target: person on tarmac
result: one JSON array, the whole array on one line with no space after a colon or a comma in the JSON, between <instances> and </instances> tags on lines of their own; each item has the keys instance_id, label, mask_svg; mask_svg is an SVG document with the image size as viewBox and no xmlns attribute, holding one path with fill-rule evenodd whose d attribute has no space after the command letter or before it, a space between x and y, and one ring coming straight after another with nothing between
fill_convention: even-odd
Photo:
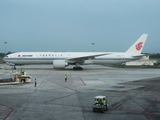
<instances>
[{"instance_id":1,"label":"person on tarmac","mask_svg":"<svg viewBox=\"0 0 160 120\"><path fill-rule=\"evenodd\" d=\"M95 100L95 104L99 104L99 102L96 98Z\"/></svg>"},{"instance_id":2,"label":"person on tarmac","mask_svg":"<svg viewBox=\"0 0 160 120\"><path fill-rule=\"evenodd\" d=\"M67 75L65 75L64 77L65 79L65 83L67 80Z\"/></svg>"},{"instance_id":3,"label":"person on tarmac","mask_svg":"<svg viewBox=\"0 0 160 120\"><path fill-rule=\"evenodd\" d=\"M22 75L24 75L25 70L24 69L23 67L21 70Z\"/></svg>"},{"instance_id":4,"label":"person on tarmac","mask_svg":"<svg viewBox=\"0 0 160 120\"><path fill-rule=\"evenodd\" d=\"M37 84L36 79L35 77L34 86L36 87Z\"/></svg>"},{"instance_id":5,"label":"person on tarmac","mask_svg":"<svg viewBox=\"0 0 160 120\"><path fill-rule=\"evenodd\" d=\"M107 108L106 100L103 98L102 102L104 106L106 106Z\"/></svg>"}]
</instances>

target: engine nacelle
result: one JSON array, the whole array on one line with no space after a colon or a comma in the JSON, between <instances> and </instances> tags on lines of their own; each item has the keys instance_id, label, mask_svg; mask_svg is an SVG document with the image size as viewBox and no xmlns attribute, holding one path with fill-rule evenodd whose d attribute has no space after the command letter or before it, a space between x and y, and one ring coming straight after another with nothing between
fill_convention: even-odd
<instances>
[{"instance_id":1,"label":"engine nacelle","mask_svg":"<svg viewBox=\"0 0 160 120\"><path fill-rule=\"evenodd\" d=\"M66 67L67 65L68 67L68 63L64 60L53 60L53 67L56 69L61 69Z\"/></svg>"},{"instance_id":2,"label":"engine nacelle","mask_svg":"<svg viewBox=\"0 0 160 120\"><path fill-rule=\"evenodd\" d=\"M15 64L7 62L7 65L14 66L15 66Z\"/></svg>"}]
</instances>

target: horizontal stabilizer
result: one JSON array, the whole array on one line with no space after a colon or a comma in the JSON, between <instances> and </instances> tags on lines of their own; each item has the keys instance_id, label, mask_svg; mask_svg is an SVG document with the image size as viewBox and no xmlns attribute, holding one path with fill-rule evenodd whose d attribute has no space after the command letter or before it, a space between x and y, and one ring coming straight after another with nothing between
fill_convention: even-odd
<instances>
[{"instance_id":1,"label":"horizontal stabilizer","mask_svg":"<svg viewBox=\"0 0 160 120\"><path fill-rule=\"evenodd\" d=\"M135 58L146 56L145 54L141 54L139 55L131 56Z\"/></svg>"}]
</instances>

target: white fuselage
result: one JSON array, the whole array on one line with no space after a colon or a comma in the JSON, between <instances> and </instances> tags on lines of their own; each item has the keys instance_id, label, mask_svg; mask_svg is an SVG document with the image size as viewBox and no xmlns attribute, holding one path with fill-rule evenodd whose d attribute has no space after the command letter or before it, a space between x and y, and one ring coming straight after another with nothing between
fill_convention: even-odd
<instances>
[{"instance_id":1,"label":"white fuselage","mask_svg":"<svg viewBox=\"0 0 160 120\"><path fill-rule=\"evenodd\" d=\"M35 64L53 64L53 60L65 60L70 64L72 64L72 60L69 59L76 58L83 56L83 57L86 56L100 54L106 54L108 55L97 56L99 57L90 58L87 60L82 61L84 62L80 62L80 64L112 64L125 62L133 60L135 60L136 59L131 56L133 55L123 52L21 52L17 53L14 53L6 56L3 60L10 63L17 65Z\"/></svg>"}]
</instances>

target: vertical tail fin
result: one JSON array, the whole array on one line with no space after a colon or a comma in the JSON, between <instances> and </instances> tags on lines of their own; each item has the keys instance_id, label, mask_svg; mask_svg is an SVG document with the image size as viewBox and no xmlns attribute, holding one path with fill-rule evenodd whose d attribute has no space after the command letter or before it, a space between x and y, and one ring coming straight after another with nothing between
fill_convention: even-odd
<instances>
[{"instance_id":1,"label":"vertical tail fin","mask_svg":"<svg viewBox=\"0 0 160 120\"><path fill-rule=\"evenodd\" d=\"M141 54L141 52L143 48L148 35L149 34L143 34L130 48L125 52L128 53L132 53L137 54Z\"/></svg>"}]
</instances>

